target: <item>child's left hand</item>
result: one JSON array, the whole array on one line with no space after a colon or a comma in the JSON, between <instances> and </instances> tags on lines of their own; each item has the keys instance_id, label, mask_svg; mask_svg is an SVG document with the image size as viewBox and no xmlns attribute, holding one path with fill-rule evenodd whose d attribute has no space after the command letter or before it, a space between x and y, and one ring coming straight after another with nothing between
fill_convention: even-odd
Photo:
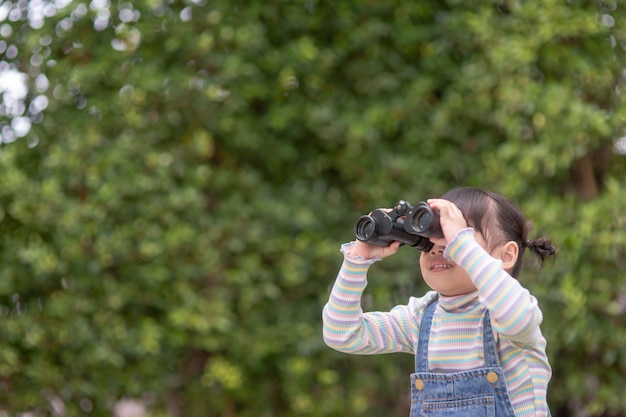
<instances>
[{"instance_id":1,"label":"child's left hand","mask_svg":"<svg viewBox=\"0 0 626 417\"><path fill-rule=\"evenodd\" d=\"M459 231L468 227L465 219L459 208L453 203L447 200L441 199L428 199L427 202L432 210L438 212L440 219L440 223L444 236L443 238L432 238L430 239L433 244L445 247L448 243L453 240L456 235Z\"/></svg>"}]
</instances>

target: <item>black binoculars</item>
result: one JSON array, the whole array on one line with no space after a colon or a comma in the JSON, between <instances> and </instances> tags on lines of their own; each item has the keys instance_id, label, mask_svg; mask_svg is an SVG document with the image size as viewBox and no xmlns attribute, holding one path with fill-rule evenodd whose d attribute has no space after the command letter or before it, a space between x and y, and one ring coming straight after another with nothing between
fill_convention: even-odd
<instances>
[{"instance_id":1,"label":"black binoculars","mask_svg":"<svg viewBox=\"0 0 626 417\"><path fill-rule=\"evenodd\" d=\"M398 241L422 251L430 251L433 245L428 238L433 237L443 237L438 214L432 210L426 202L419 202L414 207L405 201L399 200L391 211L380 209L374 210L371 214L362 216L355 222L355 235L358 240L379 246L388 246L391 242Z\"/></svg>"}]
</instances>

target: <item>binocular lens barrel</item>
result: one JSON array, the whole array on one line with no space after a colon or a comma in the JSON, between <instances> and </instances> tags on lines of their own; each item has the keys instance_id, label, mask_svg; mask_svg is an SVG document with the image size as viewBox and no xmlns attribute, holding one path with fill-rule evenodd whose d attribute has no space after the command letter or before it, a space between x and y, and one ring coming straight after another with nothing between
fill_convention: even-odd
<instances>
[{"instance_id":1,"label":"binocular lens barrel","mask_svg":"<svg viewBox=\"0 0 626 417\"><path fill-rule=\"evenodd\" d=\"M407 232L430 238L431 237L442 237L443 235L440 225L438 213L432 211L426 203L420 202L415 206L407 216L407 220L405 223L405 227Z\"/></svg>"},{"instance_id":2,"label":"binocular lens barrel","mask_svg":"<svg viewBox=\"0 0 626 417\"><path fill-rule=\"evenodd\" d=\"M429 229L432 223L433 215L432 211L426 210L415 211L415 214L412 219L412 226L415 232L419 233L425 231Z\"/></svg>"},{"instance_id":3,"label":"binocular lens barrel","mask_svg":"<svg viewBox=\"0 0 626 417\"><path fill-rule=\"evenodd\" d=\"M371 240L377 237L376 230L376 220L370 216L361 216L357 221L355 225L355 234L358 239L366 242Z\"/></svg>"}]
</instances>

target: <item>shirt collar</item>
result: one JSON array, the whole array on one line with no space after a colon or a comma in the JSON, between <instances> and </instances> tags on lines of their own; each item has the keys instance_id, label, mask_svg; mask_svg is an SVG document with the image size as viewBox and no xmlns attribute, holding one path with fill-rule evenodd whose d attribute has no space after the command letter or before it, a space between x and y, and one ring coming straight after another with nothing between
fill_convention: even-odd
<instances>
[{"instance_id":1,"label":"shirt collar","mask_svg":"<svg viewBox=\"0 0 626 417\"><path fill-rule=\"evenodd\" d=\"M453 296L449 296L439 295L439 303L443 309L449 312L458 313L462 313L468 311L478 304L478 290L470 293L461 295Z\"/></svg>"}]
</instances>

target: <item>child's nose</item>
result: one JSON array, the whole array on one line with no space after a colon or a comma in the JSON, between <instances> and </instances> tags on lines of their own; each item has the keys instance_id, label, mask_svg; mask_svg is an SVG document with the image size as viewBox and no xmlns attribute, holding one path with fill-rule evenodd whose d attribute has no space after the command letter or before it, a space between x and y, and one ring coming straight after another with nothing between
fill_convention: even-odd
<instances>
[{"instance_id":1,"label":"child's nose","mask_svg":"<svg viewBox=\"0 0 626 417\"><path fill-rule=\"evenodd\" d=\"M433 246L430 251L431 254L434 255L438 255L443 253L445 249L445 247L440 245L433 245Z\"/></svg>"}]
</instances>

